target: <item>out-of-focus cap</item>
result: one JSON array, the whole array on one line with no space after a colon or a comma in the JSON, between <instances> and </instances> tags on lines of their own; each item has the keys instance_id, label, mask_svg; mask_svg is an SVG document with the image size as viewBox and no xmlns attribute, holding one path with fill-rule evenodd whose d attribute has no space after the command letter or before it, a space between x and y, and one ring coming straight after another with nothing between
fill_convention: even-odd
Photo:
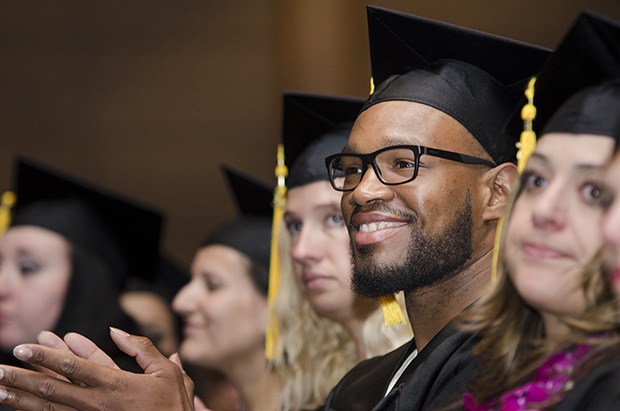
<instances>
[{"instance_id":1,"label":"out-of-focus cap","mask_svg":"<svg viewBox=\"0 0 620 411\"><path fill-rule=\"evenodd\" d=\"M79 246L98 256L108 263L121 285L128 275L142 276L148 278L155 272L158 259L161 229L163 218L161 213L155 209L77 178L27 159L19 158L16 163L15 182L17 201L12 226L21 225L35 225L63 235L74 246Z\"/></svg>"},{"instance_id":2,"label":"out-of-focus cap","mask_svg":"<svg viewBox=\"0 0 620 411\"><path fill-rule=\"evenodd\" d=\"M364 102L362 99L288 92L283 95L282 136L285 154L285 162L289 171L287 185L289 189L317 181L328 180L324 159L329 155L340 152L345 145L352 126Z\"/></svg>"},{"instance_id":3,"label":"out-of-focus cap","mask_svg":"<svg viewBox=\"0 0 620 411\"><path fill-rule=\"evenodd\" d=\"M536 108L536 117L533 122L533 129L541 137L548 132L563 132L577 134L589 134L608 135L617 139L620 135L620 93L618 84L620 83L620 25L618 21L587 11L580 14L538 76L535 85L534 104ZM508 125L509 132L517 132L522 126L519 110L526 100L522 100Z\"/></svg>"},{"instance_id":4,"label":"out-of-focus cap","mask_svg":"<svg viewBox=\"0 0 620 411\"><path fill-rule=\"evenodd\" d=\"M237 208L237 216L230 221L221 225L207 237L202 246L217 244L228 246L246 255L253 261L261 265L266 269L269 269L272 213L273 186L262 181L241 171L225 165L222 168L234 197ZM267 290L267 274L259 283L264 283L264 289L265 295Z\"/></svg>"}]
</instances>

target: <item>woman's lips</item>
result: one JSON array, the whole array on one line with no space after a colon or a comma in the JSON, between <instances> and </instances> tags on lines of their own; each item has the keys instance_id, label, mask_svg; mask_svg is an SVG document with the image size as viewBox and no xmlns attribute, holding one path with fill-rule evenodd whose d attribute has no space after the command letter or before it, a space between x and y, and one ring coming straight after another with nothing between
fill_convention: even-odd
<instances>
[{"instance_id":1,"label":"woman's lips","mask_svg":"<svg viewBox=\"0 0 620 411\"><path fill-rule=\"evenodd\" d=\"M552 247L548 246L544 244L534 243L526 243L523 247L524 253L528 256L533 258L544 259L557 259L564 258L568 255L563 252Z\"/></svg>"},{"instance_id":2,"label":"woman's lips","mask_svg":"<svg viewBox=\"0 0 620 411\"><path fill-rule=\"evenodd\" d=\"M190 335L198 331L203 328L202 326L196 323L190 322L186 322L183 327L183 331L185 335Z\"/></svg>"},{"instance_id":3,"label":"woman's lips","mask_svg":"<svg viewBox=\"0 0 620 411\"><path fill-rule=\"evenodd\" d=\"M312 273L307 273L303 275L302 280L305 288L310 291L318 290L323 288L325 283L332 280L332 278L328 276Z\"/></svg>"},{"instance_id":4,"label":"woman's lips","mask_svg":"<svg viewBox=\"0 0 620 411\"><path fill-rule=\"evenodd\" d=\"M0 324L4 324L7 323L11 321L12 316L4 312L1 312L0 310Z\"/></svg>"}]
</instances>

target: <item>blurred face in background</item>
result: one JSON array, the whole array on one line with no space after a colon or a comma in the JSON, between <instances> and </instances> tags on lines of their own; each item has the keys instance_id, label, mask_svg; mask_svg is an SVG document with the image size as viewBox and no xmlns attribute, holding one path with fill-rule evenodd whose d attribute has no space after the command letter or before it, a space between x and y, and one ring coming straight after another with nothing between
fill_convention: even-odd
<instances>
[{"instance_id":1,"label":"blurred face in background","mask_svg":"<svg viewBox=\"0 0 620 411\"><path fill-rule=\"evenodd\" d=\"M16 226L10 228L0 239L0 349L11 351L16 344L35 342L39 332L43 330L53 330L62 312L71 274L71 248L69 242L62 236L52 231L34 226Z\"/></svg>"},{"instance_id":2,"label":"blurred face in background","mask_svg":"<svg viewBox=\"0 0 620 411\"><path fill-rule=\"evenodd\" d=\"M550 133L540 139L523 172L521 192L514 205L506 237L506 258L511 279L521 297L542 316L547 332L561 334L564 327L557 318L564 316L578 316L585 308L585 298L582 286L585 269L602 246L600 227L602 215L601 198L605 166L612 154L613 140L607 137L592 135L576 135L561 133Z\"/></svg>"},{"instance_id":3,"label":"blurred face in background","mask_svg":"<svg viewBox=\"0 0 620 411\"><path fill-rule=\"evenodd\" d=\"M178 292L173 302L173 309L184 319L183 338L179 352L182 359L194 365L218 369L225 372L230 363L264 352L264 337L267 321L267 300L256 288L250 276L250 259L233 248L221 245L210 245L198 250L193 260L191 270L192 280Z\"/></svg>"},{"instance_id":4,"label":"blurred face in background","mask_svg":"<svg viewBox=\"0 0 620 411\"><path fill-rule=\"evenodd\" d=\"M119 302L124 311L137 323L141 334L148 337L164 355L169 356L177 351L177 333L176 322L167 300L153 291L140 291L136 290L123 292L119 298Z\"/></svg>"},{"instance_id":5,"label":"blurred face in background","mask_svg":"<svg viewBox=\"0 0 620 411\"><path fill-rule=\"evenodd\" d=\"M334 191L328 181L319 181L289 189L284 220L291 239L291 252L296 276L303 291L317 313L336 320L345 320L362 307L370 305L370 301L359 297L352 291L350 283L352 270L348 236L340 206L341 193Z\"/></svg>"}]
</instances>

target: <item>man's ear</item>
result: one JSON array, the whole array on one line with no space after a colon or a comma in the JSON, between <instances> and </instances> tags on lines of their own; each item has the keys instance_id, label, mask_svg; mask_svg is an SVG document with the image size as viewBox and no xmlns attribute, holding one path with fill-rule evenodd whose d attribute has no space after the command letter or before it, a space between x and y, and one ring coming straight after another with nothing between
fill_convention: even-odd
<instances>
[{"instance_id":1,"label":"man's ear","mask_svg":"<svg viewBox=\"0 0 620 411\"><path fill-rule=\"evenodd\" d=\"M485 203L482 215L484 221L497 220L502 216L510 200L511 194L517 182L519 174L516 165L509 163L503 163L490 170L484 175L485 185Z\"/></svg>"}]
</instances>

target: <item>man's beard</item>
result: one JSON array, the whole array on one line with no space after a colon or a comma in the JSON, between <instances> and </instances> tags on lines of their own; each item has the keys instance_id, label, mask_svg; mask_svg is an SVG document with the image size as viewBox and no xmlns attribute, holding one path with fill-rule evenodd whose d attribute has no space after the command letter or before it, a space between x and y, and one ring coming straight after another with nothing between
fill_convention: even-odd
<instances>
[{"instance_id":1,"label":"man's beard","mask_svg":"<svg viewBox=\"0 0 620 411\"><path fill-rule=\"evenodd\" d=\"M381 266L373 258L373 254L378 251L373 247L361 247L358 252L364 255L365 263L358 261L351 243L353 265L352 286L354 291L360 295L373 298L394 293L400 291L411 291L436 284L455 275L472 256L472 211L471 196L468 194L462 206L456 213L452 221L443 232L432 238L425 238L421 233L414 231L408 246L407 253L404 260Z\"/></svg>"}]
</instances>

